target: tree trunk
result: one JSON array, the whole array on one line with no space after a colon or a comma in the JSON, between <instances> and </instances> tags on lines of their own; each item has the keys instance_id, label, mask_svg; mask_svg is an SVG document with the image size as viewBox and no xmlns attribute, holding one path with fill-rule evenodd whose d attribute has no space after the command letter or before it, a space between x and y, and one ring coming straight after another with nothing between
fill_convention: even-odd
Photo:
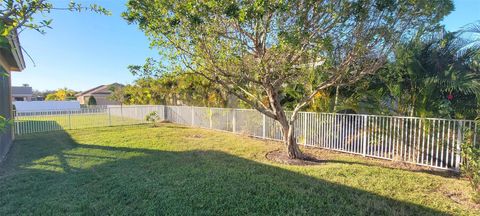
<instances>
[{"instance_id":1,"label":"tree trunk","mask_svg":"<svg viewBox=\"0 0 480 216\"><path fill-rule=\"evenodd\" d=\"M337 112L338 101L339 97L339 86L337 86L335 90L335 94L334 103L333 112Z\"/></svg>"},{"instance_id":2,"label":"tree trunk","mask_svg":"<svg viewBox=\"0 0 480 216\"><path fill-rule=\"evenodd\" d=\"M284 142L287 152L289 158L292 159L305 159L305 156L301 151L297 143L296 142L296 138L294 134L294 125L292 124L285 124L287 125L283 126Z\"/></svg>"}]
</instances>

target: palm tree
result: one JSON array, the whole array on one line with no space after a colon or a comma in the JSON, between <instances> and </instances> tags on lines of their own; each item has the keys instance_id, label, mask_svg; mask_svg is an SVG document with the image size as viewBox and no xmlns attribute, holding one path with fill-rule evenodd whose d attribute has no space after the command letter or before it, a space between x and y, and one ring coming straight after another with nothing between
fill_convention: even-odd
<instances>
[{"instance_id":1,"label":"palm tree","mask_svg":"<svg viewBox=\"0 0 480 216\"><path fill-rule=\"evenodd\" d=\"M427 117L472 118L476 115L475 111L478 106L476 101L480 96L480 73L477 67L473 67L472 63L479 54L473 49L467 49L461 52L460 51L466 44L460 40L457 33L439 33L426 37L426 36L410 42L402 44L395 50L395 58L376 74L368 77L362 82L345 90L351 92L350 96L342 100L342 106L348 106L355 110L377 114L384 114L405 115Z\"/></svg>"},{"instance_id":2,"label":"palm tree","mask_svg":"<svg viewBox=\"0 0 480 216\"><path fill-rule=\"evenodd\" d=\"M461 30L456 33L463 38L462 43L462 51L467 50L474 50L478 52L480 49L480 21L464 26Z\"/></svg>"}]
</instances>

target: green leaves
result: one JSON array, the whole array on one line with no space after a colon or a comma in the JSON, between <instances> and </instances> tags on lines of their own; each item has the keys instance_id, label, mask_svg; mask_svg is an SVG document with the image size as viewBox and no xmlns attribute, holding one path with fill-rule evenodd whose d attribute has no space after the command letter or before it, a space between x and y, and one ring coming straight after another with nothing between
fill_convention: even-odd
<instances>
[{"instance_id":1,"label":"green leaves","mask_svg":"<svg viewBox=\"0 0 480 216\"><path fill-rule=\"evenodd\" d=\"M473 145L472 135L473 131L466 131L465 135L466 139L462 140L466 140L462 145L462 156L463 160L462 161L461 172L463 176L467 178L470 182L472 187L476 194L475 194L474 198L477 203L480 203L480 149L476 146Z\"/></svg>"},{"instance_id":2,"label":"green leaves","mask_svg":"<svg viewBox=\"0 0 480 216\"><path fill-rule=\"evenodd\" d=\"M250 105L268 114L277 111L265 112L273 107L284 105L278 95L282 93L295 98L295 103L288 106L298 110L314 98L317 93L339 85L352 85L366 75L376 73L391 57L394 46L415 36L426 29L433 29L438 23L438 18L442 18L452 10L451 0L421 0L409 1L391 0L325 1L307 0L303 1L285 0L272 1L260 0L233 1L229 0L208 0L204 1L188 0L181 1L169 0L130 0L127 4L127 10L122 15L128 22L138 24L151 41L152 47L158 48L162 56L161 62L169 67L166 71L184 71L194 73L224 88ZM152 69L147 61L146 66L130 67L136 75L142 70L151 76L156 69ZM307 88L298 88L312 80ZM287 88L298 90L295 94Z\"/></svg>"},{"instance_id":3,"label":"green leaves","mask_svg":"<svg viewBox=\"0 0 480 216\"><path fill-rule=\"evenodd\" d=\"M34 14L41 14L45 15L57 10L66 10L74 12L81 12L88 11L105 15L111 15L110 11L103 7L96 4L92 4L85 6L72 0L65 6L61 5L59 6L55 5L49 0L17 0L13 1L9 0L1 0L4 2L0 4L0 14L3 24L2 23L1 36L8 36L12 30L22 29L22 28L35 30L43 34L45 33L45 29L51 28L52 19L46 19L38 21L34 18Z\"/></svg>"},{"instance_id":4,"label":"green leaves","mask_svg":"<svg viewBox=\"0 0 480 216\"><path fill-rule=\"evenodd\" d=\"M0 116L0 134L3 134L10 125L14 123L13 122L12 120L9 120L2 116Z\"/></svg>"}]
</instances>

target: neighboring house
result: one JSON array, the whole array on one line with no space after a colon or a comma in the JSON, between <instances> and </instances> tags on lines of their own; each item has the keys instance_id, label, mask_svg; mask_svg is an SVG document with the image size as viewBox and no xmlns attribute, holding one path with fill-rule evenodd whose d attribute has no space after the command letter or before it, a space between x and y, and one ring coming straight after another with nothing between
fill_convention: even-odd
<instances>
[{"instance_id":1,"label":"neighboring house","mask_svg":"<svg viewBox=\"0 0 480 216\"><path fill-rule=\"evenodd\" d=\"M32 101L32 97L33 93L32 87L28 86L12 86L12 100L15 101Z\"/></svg>"},{"instance_id":2,"label":"neighboring house","mask_svg":"<svg viewBox=\"0 0 480 216\"><path fill-rule=\"evenodd\" d=\"M11 72L16 71L21 71L25 68L25 64L21 50L17 33L13 32L8 36L6 38L9 43L0 43L0 111L0 115L8 119L12 119L13 117L12 97L11 80ZM8 127L4 133L0 134L0 162L4 159L13 142L14 134L12 127Z\"/></svg>"},{"instance_id":3,"label":"neighboring house","mask_svg":"<svg viewBox=\"0 0 480 216\"><path fill-rule=\"evenodd\" d=\"M75 95L77 98L77 102L78 100L81 105L87 105L90 97L94 97L96 102L96 105L120 105L120 103L116 101L109 99L112 94L112 88L123 88L124 86L120 84L116 83L112 83L114 84L106 85L102 85L88 90Z\"/></svg>"}]
</instances>

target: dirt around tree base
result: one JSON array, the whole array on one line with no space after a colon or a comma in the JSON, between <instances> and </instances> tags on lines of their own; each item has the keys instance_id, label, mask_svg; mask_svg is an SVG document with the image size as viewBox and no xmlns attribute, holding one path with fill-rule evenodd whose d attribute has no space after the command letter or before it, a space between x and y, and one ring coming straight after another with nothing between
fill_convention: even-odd
<instances>
[{"instance_id":1,"label":"dirt around tree base","mask_svg":"<svg viewBox=\"0 0 480 216\"><path fill-rule=\"evenodd\" d=\"M287 152L277 149L278 150L271 151L267 153L266 153L265 157L269 160L273 162L290 165L298 165L303 166L314 165L318 165L322 163L322 161L313 156L305 154L306 158L302 160L303 159L290 159L288 156Z\"/></svg>"}]
</instances>

